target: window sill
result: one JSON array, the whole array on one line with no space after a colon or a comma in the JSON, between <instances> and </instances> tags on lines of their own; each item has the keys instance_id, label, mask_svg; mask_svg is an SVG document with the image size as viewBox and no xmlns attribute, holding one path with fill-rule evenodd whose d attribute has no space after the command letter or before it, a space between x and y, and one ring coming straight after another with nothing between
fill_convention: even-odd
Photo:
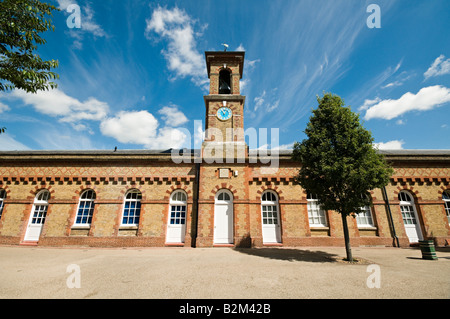
<instances>
[{"instance_id":1,"label":"window sill","mask_svg":"<svg viewBox=\"0 0 450 319\"><path fill-rule=\"evenodd\" d=\"M364 230L362 231L367 230L377 230L377 227L371 226L360 226L359 225L358 230Z\"/></svg>"},{"instance_id":2,"label":"window sill","mask_svg":"<svg viewBox=\"0 0 450 319\"><path fill-rule=\"evenodd\" d=\"M73 229L90 229L91 226L89 225L74 225L70 228Z\"/></svg>"},{"instance_id":3,"label":"window sill","mask_svg":"<svg viewBox=\"0 0 450 319\"><path fill-rule=\"evenodd\" d=\"M119 225L119 230L136 230L138 229L138 225L121 225L120 227Z\"/></svg>"},{"instance_id":4,"label":"window sill","mask_svg":"<svg viewBox=\"0 0 450 319\"><path fill-rule=\"evenodd\" d=\"M327 226L310 226L310 229L313 230L328 230L331 229Z\"/></svg>"}]
</instances>

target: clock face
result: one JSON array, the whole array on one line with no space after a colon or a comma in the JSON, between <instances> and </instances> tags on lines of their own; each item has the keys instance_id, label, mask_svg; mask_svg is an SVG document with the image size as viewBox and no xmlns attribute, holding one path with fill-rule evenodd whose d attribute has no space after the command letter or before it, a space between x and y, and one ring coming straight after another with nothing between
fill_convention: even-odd
<instances>
[{"instance_id":1,"label":"clock face","mask_svg":"<svg viewBox=\"0 0 450 319\"><path fill-rule=\"evenodd\" d=\"M219 119L224 121L230 119L232 115L232 112L230 108L226 107L221 107L217 112L217 116Z\"/></svg>"}]
</instances>

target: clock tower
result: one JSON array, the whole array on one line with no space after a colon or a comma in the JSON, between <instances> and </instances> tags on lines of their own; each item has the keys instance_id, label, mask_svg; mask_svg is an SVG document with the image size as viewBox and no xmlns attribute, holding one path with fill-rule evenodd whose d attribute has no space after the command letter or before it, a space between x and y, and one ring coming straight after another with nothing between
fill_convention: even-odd
<instances>
[{"instance_id":1,"label":"clock tower","mask_svg":"<svg viewBox=\"0 0 450 319\"><path fill-rule=\"evenodd\" d=\"M240 158L244 159L247 154L247 148L245 143L243 118L244 110L245 96L240 95L240 79L242 78L245 52L239 51L207 51L205 54L208 78L210 79L209 95L204 96L206 109L205 130L205 138L202 148L203 157L206 159L211 158L217 161L224 158L231 159Z\"/></svg>"}]
</instances>

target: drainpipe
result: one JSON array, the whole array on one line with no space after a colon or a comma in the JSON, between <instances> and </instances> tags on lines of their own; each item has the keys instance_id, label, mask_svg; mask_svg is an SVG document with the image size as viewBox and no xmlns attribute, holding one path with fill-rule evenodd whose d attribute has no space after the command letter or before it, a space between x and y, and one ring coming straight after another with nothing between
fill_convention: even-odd
<instances>
[{"instance_id":1,"label":"drainpipe","mask_svg":"<svg viewBox=\"0 0 450 319\"><path fill-rule=\"evenodd\" d=\"M199 193L200 173L200 163L196 163L195 166L196 170L195 181L195 191L194 189L195 194L193 206L196 208L193 211L194 217L193 215L194 223L194 228L192 232L192 241L191 245L194 249L196 246L196 242L198 225L199 197Z\"/></svg>"},{"instance_id":2,"label":"drainpipe","mask_svg":"<svg viewBox=\"0 0 450 319\"><path fill-rule=\"evenodd\" d=\"M396 241L397 247L400 247L399 242L398 236L396 234L395 228L392 215L390 208L389 200L387 194L385 186L383 186L383 196L385 200L386 206L387 204L388 214L392 230L392 234L395 241Z\"/></svg>"}]
</instances>

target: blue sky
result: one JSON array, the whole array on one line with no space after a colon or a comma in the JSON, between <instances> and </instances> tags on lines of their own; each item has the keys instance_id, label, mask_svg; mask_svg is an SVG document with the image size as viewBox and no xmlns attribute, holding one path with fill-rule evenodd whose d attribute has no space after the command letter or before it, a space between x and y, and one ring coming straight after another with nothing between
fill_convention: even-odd
<instances>
[{"instance_id":1,"label":"blue sky","mask_svg":"<svg viewBox=\"0 0 450 319\"><path fill-rule=\"evenodd\" d=\"M195 134L202 133L193 121L204 121L205 107L203 99L208 83L203 51L223 50L222 43L229 44L229 50L245 50L246 54L241 94L246 96L244 128L279 128L279 148L284 149L305 138L304 131L312 109L317 107L316 96L328 91L338 95L359 114L365 127L371 131L380 148L399 149L450 149L450 2L446 0L353 1L341 0L290 1L286 0L170 1L109 0L105 1L63 0L48 0L62 9L52 18L56 31L45 33L47 43L37 51L43 58L60 60L58 89L30 95L19 90L0 94L0 125L7 127L6 134L0 134L0 150L115 149L158 149L199 146ZM70 14L66 9L72 3L80 6L81 28L68 28L67 21ZM369 28L367 7L373 3L380 7L381 28ZM261 139L256 146L264 148L268 141Z\"/></svg>"}]
</instances>

